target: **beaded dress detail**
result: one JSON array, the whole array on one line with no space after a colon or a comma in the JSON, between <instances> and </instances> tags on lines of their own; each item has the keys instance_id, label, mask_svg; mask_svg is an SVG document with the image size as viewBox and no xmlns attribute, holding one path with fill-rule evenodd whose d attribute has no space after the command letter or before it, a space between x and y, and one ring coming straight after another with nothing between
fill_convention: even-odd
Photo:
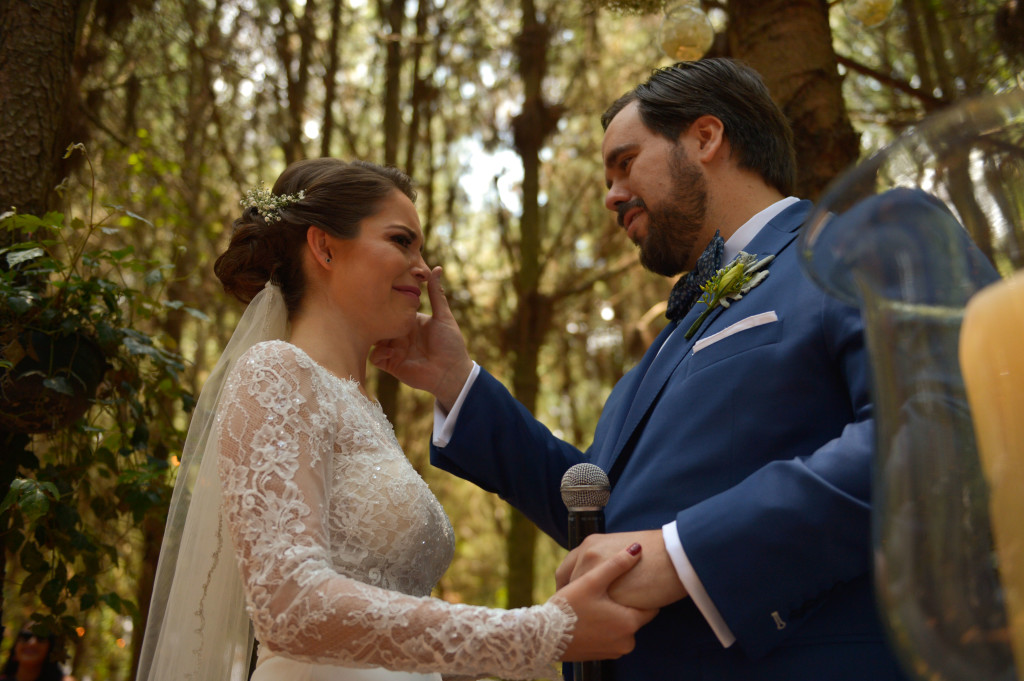
<instances>
[{"instance_id":1,"label":"beaded dress detail","mask_svg":"<svg viewBox=\"0 0 1024 681\"><path fill-rule=\"evenodd\" d=\"M548 676L571 639L576 616L560 596L532 608L501 610L445 602L428 595L453 558L454 534L444 510L404 454L380 405L364 397L355 381L340 378L318 365L298 347L281 340L257 343L241 357L226 382L216 418L224 512L244 585L247 609L262 650L297 661L355 668L377 667L401 671L523 679Z\"/></svg>"}]
</instances>

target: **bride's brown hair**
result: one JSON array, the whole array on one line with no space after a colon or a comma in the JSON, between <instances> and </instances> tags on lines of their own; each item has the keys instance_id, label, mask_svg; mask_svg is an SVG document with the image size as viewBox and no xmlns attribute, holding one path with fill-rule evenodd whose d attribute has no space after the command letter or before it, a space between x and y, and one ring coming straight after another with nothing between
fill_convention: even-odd
<instances>
[{"instance_id":1,"label":"bride's brown hair","mask_svg":"<svg viewBox=\"0 0 1024 681\"><path fill-rule=\"evenodd\" d=\"M264 217L256 206L247 207L234 223L228 248L215 260L214 271L226 290L246 304L271 280L280 286L289 312L296 310L306 288L301 256L309 226L318 227L339 238L350 239L357 237L361 221L377 212L381 203L396 189L415 202L416 194L411 179L399 170L359 160L348 162L333 157L296 161L287 167L277 180L272 190L274 196L303 194L301 198L275 210L275 220Z\"/></svg>"}]
</instances>

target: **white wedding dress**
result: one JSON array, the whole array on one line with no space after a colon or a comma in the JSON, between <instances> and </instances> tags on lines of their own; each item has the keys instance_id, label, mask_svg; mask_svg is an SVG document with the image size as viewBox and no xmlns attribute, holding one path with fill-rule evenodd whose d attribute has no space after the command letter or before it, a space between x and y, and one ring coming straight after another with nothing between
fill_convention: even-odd
<instances>
[{"instance_id":1,"label":"white wedding dress","mask_svg":"<svg viewBox=\"0 0 1024 681\"><path fill-rule=\"evenodd\" d=\"M405 457L380 406L364 397L357 383L328 372L297 347L281 340L256 344L239 359L226 382L218 410L217 425L224 512L243 581L247 608L260 648L254 681L423 681L449 676L531 679L556 675L555 663L571 639L576 617L569 606L557 596L543 605L515 610L500 610L445 602L428 595L452 559L454 538L450 523L436 498Z\"/></svg>"}]
</instances>

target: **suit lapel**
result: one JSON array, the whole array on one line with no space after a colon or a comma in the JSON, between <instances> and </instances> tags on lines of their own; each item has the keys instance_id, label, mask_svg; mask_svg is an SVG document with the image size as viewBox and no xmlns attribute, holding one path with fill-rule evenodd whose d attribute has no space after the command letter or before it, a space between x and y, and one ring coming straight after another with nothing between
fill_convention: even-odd
<instances>
[{"instance_id":1,"label":"suit lapel","mask_svg":"<svg viewBox=\"0 0 1024 681\"><path fill-rule=\"evenodd\" d=\"M619 446L611 447L616 440L616 433L623 432L625 420L631 411L629 407L635 402L638 389L642 384L654 360L659 355L659 350L671 335L676 325L669 323L658 335L647 350L638 365L631 370L621 379L615 391L621 391L622 395L619 399L620 408L612 416L613 421L609 425L608 432L609 436L605 438L594 463L600 465L606 472L610 470L611 461L619 450ZM608 465L603 464L608 460Z\"/></svg>"},{"instance_id":2,"label":"suit lapel","mask_svg":"<svg viewBox=\"0 0 1024 681\"><path fill-rule=\"evenodd\" d=\"M693 341L685 339L685 331L698 314L692 310L676 325L671 325L675 330L665 341L660 352L650 363L648 369L642 376L626 414L611 454L611 460L605 470L611 470L615 462L672 373L685 356Z\"/></svg>"},{"instance_id":3,"label":"suit lapel","mask_svg":"<svg viewBox=\"0 0 1024 681\"><path fill-rule=\"evenodd\" d=\"M612 471L640 424L655 402L670 376L689 355L692 347L724 309L720 306L711 312L693 337L685 340L685 333L705 308L703 303L698 302L679 323L675 333L665 334L673 329L672 325L666 328L645 355L644 362L635 371L635 393L631 403L624 401L622 425L616 437L614 428L609 433L616 443L610 451L605 449L600 463L605 471ZM811 205L810 201L801 201L788 207L761 229L744 250L762 257L772 254L777 255L793 241L804 218ZM641 368L645 363L647 367L641 372Z\"/></svg>"}]
</instances>

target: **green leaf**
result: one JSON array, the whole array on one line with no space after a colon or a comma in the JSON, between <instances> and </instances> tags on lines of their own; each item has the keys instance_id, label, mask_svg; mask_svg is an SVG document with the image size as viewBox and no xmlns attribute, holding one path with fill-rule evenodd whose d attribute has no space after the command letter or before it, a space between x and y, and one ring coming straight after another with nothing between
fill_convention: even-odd
<instances>
[{"instance_id":1,"label":"green leaf","mask_svg":"<svg viewBox=\"0 0 1024 681\"><path fill-rule=\"evenodd\" d=\"M126 350L132 355L147 355L152 357L159 358L161 353L151 345L144 342L133 336L126 336L123 341Z\"/></svg>"},{"instance_id":2,"label":"green leaf","mask_svg":"<svg viewBox=\"0 0 1024 681\"><path fill-rule=\"evenodd\" d=\"M58 578L53 578L46 582L40 591L40 597L44 605L54 610L60 601L64 590L65 581Z\"/></svg>"},{"instance_id":3,"label":"green leaf","mask_svg":"<svg viewBox=\"0 0 1024 681\"><path fill-rule=\"evenodd\" d=\"M51 500L59 498L59 492L54 484L49 482L40 483L34 480L19 478L12 481L10 489L3 502L2 510L5 510L11 506L16 505L20 508L22 514L31 522L45 515L49 512Z\"/></svg>"},{"instance_id":4,"label":"green leaf","mask_svg":"<svg viewBox=\"0 0 1024 681\"><path fill-rule=\"evenodd\" d=\"M139 451L144 450L148 447L150 433L147 423L141 422L136 425L131 438L131 444L134 449Z\"/></svg>"},{"instance_id":5,"label":"green leaf","mask_svg":"<svg viewBox=\"0 0 1024 681\"><path fill-rule=\"evenodd\" d=\"M156 227L153 223L147 219L131 211L126 210L125 213L129 216L143 222L151 227Z\"/></svg>"},{"instance_id":6,"label":"green leaf","mask_svg":"<svg viewBox=\"0 0 1024 681\"><path fill-rule=\"evenodd\" d=\"M11 484L0 506L0 513L6 513L10 508L16 504L20 494L15 487L20 481L19 479L15 479Z\"/></svg>"},{"instance_id":7,"label":"green leaf","mask_svg":"<svg viewBox=\"0 0 1024 681\"><path fill-rule=\"evenodd\" d=\"M19 556L21 564L25 570L31 573L45 573L49 571L50 566L38 548L34 543L26 543L19 552Z\"/></svg>"},{"instance_id":8,"label":"green leaf","mask_svg":"<svg viewBox=\"0 0 1024 681\"><path fill-rule=\"evenodd\" d=\"M148 285L156 285L161 283L164 281L164 277L163 273L160 269L156 269L147 273L144 278L144 282Z\"/></svg>"},{"instance_id":9,"label":"green leaf","mask_svg":"<svg viewBox=\"0 0 1024 681\"><path fill-rule=\"evenodd\" d=\"M130 616L136 618L141 614L136 604L132 601L127 599L123 599L122 604L126 613Z\"/></svg>"},{"instance_id":10,"label":"green leaf","mask_svg":"<svg viewBox=\"0 0 1024 681\"><path fill-rule=\"evenodd\" d=\"M210 317L201 311L196 309L187 307L186 310L190 315L202 321L210 321Z\"/></svg>"},{"instance_id":11,"label":"green leaf","mask_svg":"<svg viewBox=\"0 0 1024 681\"><path fill-rule=\"evenodd\" d=\"M49 377L43 380L43 386L54 391L70 396L74 396L74 390L71 384L65 376L55 376L53 377Z\"/></svg>"},{"instance_id":12,"label":"green leaf","mask_svg":"<svg viewBox=\"0 0 1024 681\"><path fill-rule=\"evenodd\" d=\"M81 521L81 516L78 511L77 506L69 503L56 504L52 514L56 523L57 527L66 532L73 532Z\"/></svg>"},{"instance_id":13,"label":"green leaf","mask_svg":"<svg viewBox=\"0 0 1024 681\"><path fill-rule=\"evenodd\" d=\"M9 267L15 267L23 263L40 257L46 254L42 248L29 248L24 250L8 252L6 258Z\"/></svg>"},{"instance_id":14,"label":"green leaf","mask_svg":"<svg viewBox=\"0 0 1024 681\"><path fill-rule=\"evenodd\" d=\"M47 575L46 571L40 571L29 574L23 581L19 592L21 595L38 593L40 585Z\"/></svg>"},{"instance_id":15,"label":"green leaf","mask_svg":"<svg viewBox=\"0 0 1024 681\"><path fill-rule=\"evenodd\" d=\"M94 460L104 466L112 468L116 466L116 461L114 453L107 447L102 447L97 449L94 455Z\"/></svg>"},{"instance_id":16,"label":"green leaf","mask_svg":"<svg viewBox=\"0 0 1024 681\"><path fill-rule=\"evenodd\" d=\"M50 498L40 490L36 489L24 495L19 501L19 505L22 512L26 517L32 521L42 517L48 513L50 509Z\"/></svg>"},{"instance_id":17,"label":"green leaf","mask_svg":"<svg viewBox=\"0 0 1024 681\"><path fill-rule=\"evenodd\" d=\"M11 231L29 234L36 232L41 229L52 230L60 227L63 223L63 214L54 212L45 214L42 218L31 214L17 214L8 216L4 221L7 228Z\"/></svg>"},{"instance_id":18,"label":"green leaf","mask_svg":"<svg viewBox=\"0 0 1024 681\"><path fill-rule=\"evenodd\" d=\"M13 295L7 298L6 303L9 309L17 316L22 316L35 308L34 300L30 293L25 292L17 295Z\"/></svg>"},{"instance_id":19,"label":"green leaf","mask_svg":"<svg viewBox=\"0 0 1024 681\"><path fill-rule=\"evenodd\" d=\"M116 612L120 614L124 612L124 605L123 601L119 595L113 592L109 592L100 596L100 600L105 603Z\"/></svg>"}]
</instances>

